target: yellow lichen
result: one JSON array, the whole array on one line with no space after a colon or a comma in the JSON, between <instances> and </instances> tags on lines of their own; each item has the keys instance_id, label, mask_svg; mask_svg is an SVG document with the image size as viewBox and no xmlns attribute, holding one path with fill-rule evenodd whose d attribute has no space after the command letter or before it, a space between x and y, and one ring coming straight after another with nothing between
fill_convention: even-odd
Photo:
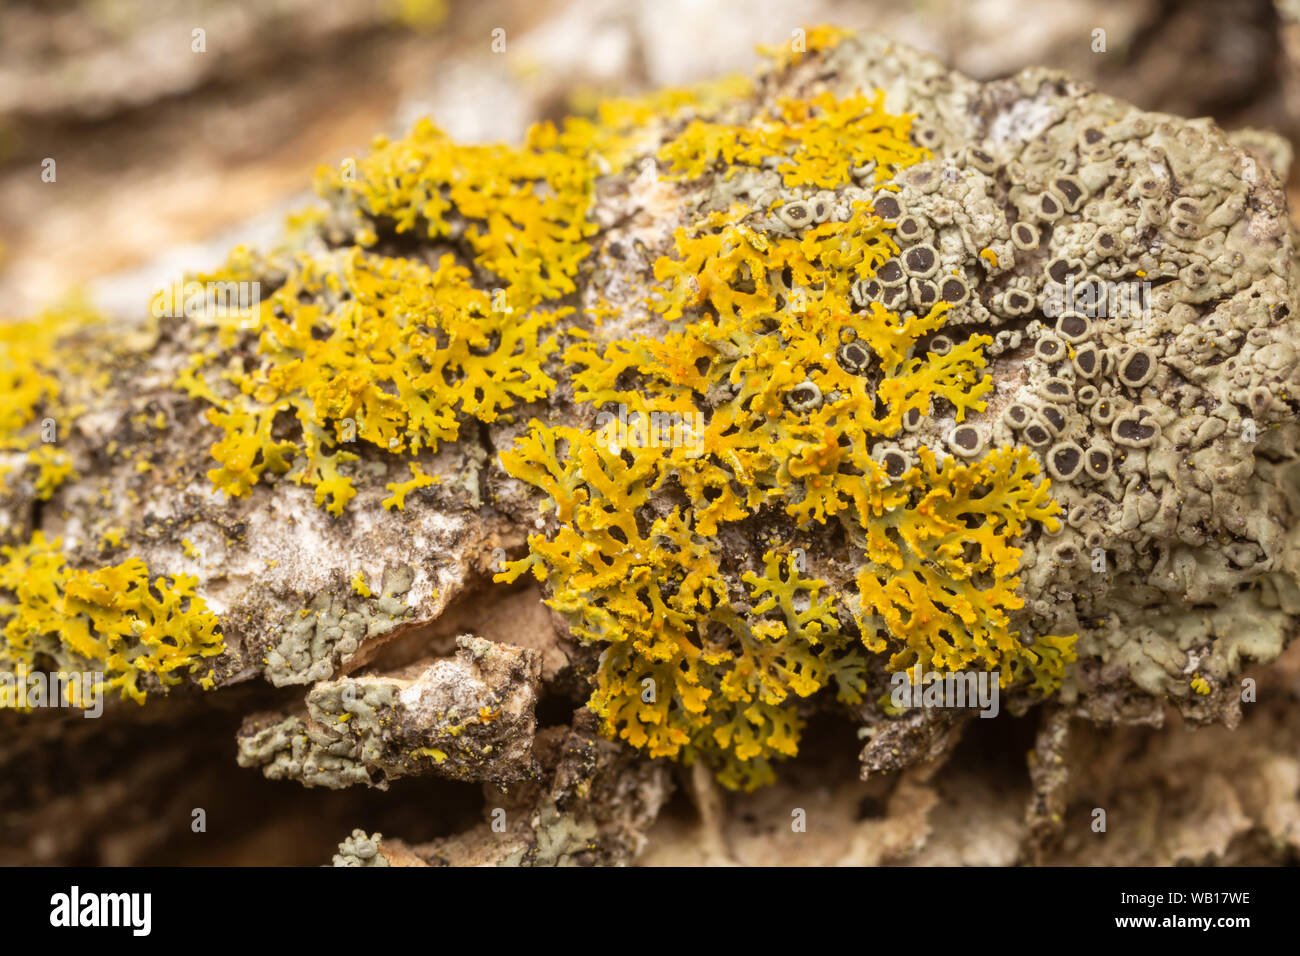
<instances>
[{"instance_id":1,"label":"yellow lichen","mask_svg":"<svg viewBox=\"0 0 1300 956\"><path fill-rule=\"evenodd\" d=\"M607 428L548 427L539 423L501 458L507 471L547 491L560 526L553 537L530 537L531 555L499 577L510 580L528 567L551 588L550 605L569 617L575 637L605 644L590 705L611 731L655 756L707 756L730 786L770 780L769 758L794 754L802 721L793 702L833 684L839 699L855 703L864 693L865 652L891 652L888 667L899 671L919 659L924 667L1000 669L1004 684L1024 677L1040 693L1058 685L1073 640L1045 636L1029 647L1009 625L1008 614L1023 605L1016 593L1019 550L1009 543L1032 520L1052 525L1057 511L1031 455L1022 448L993 452L977 463L939 462L926 450L918 466L893 479L869 456L873 442L899 433L904 413L944 399L960 421L988 389L978 335L944 354L913 355L918 337L942 325L942 309L908 321L876 307L869 313L831 318L792 313L752 325L707 321L665 338L614 341L601 353L583 344L570 349L570 359L587 368L575 376L576 395L600 406L619 404L653 422L694 415L694 399L727 382L735 394L702 424L698 443L613 445ZM749 597L736 591L716 537L722 525L783 512L799 531L838 520L863 571L843 591L798 573L796 558L768 551L763 575L741 572ZM844 370L832 357L844 338L871 349L884 375L878 385ZM685 492L690 504L658 516L648 507L652 491L671 483ZM835 400L795 413L787 396L808 384ZM841 628L835 609L843 602L856 624L856 636ZM632 369L641 376L617 388Z\"/></svg>"},{"instance_id":2,"label":"yellow lichen","mask_svg":"<svg viewBox=\"0 0 1300 956\"><path fill-rule=\"evenodd\" d=\"M846 221L830 221L795 236L764 232L761 214L742 206L712 213L674 235L674 253L654 264L661 286L646 302L670 326L667 334L598 341L579 335L563 356L573 367L574 398L599 410L595 427L548 426L538 421L500 457L507 471L546 493L555 530L529 537L530 554L497 577L509 581L529 569L550 590L549 604L568 618L574 637L602 646L590 707L612 733L655 756L707 760L728 786L751 786L772 779L772 759L795 754L803 722L798 701L829 688L842 703L858 704L866 691L869 655L887 654L886 668L998 669L1002 683L1047 694L1059 684L1074 638L1020 638L1009 617L1024 604L1017 593L1020 550L1012 543L1033 521L1054 528L1059 510L1029 451L1012 447L967 464L922 449L913 466L891 475L872 454L911 420L940 406L958 422L983 409L992 382L983 371L987 335L973 335L942 352L925 349L926 339L945 326L946 303L921 316L896 315L877 303L856 312L850 289L897 251L886 224L860 203ZM660 153L687 175L775 163L789 184L825 187L847 183L850 167L875 160L887 174L925 155L908 142L908 118L882 116L880 95L837 103L825 96L782 106L779 113L748 128L722 130L696 121ZM795 543L833 522L844 535L839 558L860 569L855 578L820 579L804 571L811 559ZM788 529L756 569L745 556L723 551L719 532L743 522ZM869 126L844 133L864 116Z\"/></svg>"},{"instance_id":3,"label":"yellow lichen","mask_svg":"<svg viewBox=\"0 0 1300 956\"><path fill-rule=\"evenodd\" d=\"M440 764L446 761L447 755L444 751L433 747L421 747L411 750L411 756L415 757L426 756L430 757L436 764Z\"/></svg>"},{"instance_id":4,"label":"yellow lichen","mask_svg":"<svg viewBox=\"0 0 1300 956\"><path fill-rule=\"evenodd\" d=\"M517 404L543 398L555 385L542 366L558 346L546 330L575 310L555 301L576 292L575 278L597 227L589 216L598 176L619 169L656 135L655 122L710 110L749 88L749 81L733 79L599 104L595 117L534 125L521 146L460 144L425 119L401 140L378 138L370 155L318 173L318 190L337 210L337 216L296 216L287 246L295 256L284 282L255 311L243 310L215 326L214 347L194 354L177 382L188 394L213 406L206 417L223 433L211 449L220 466L208 474L214 484L232 496L244 495L261 479L280 474L315 488L316 501L337 516L355 494L353 440L395 455L411 455L457 438L464 417L490 422ZM407 233L455 245L466 261L447 254L435 267L363 251ZM254 282L265 273L264 264L241 246L220 270L197 278L218 283ZM301 252L314 232L350 240L351 247L328 254ZM385 508L403 508L404 490L426 486L430 479L390 485ZM297 433L276 422L283 411L297 419Z\"/></svg>"},{"instance_id":5,"label":"yellow lichen","mask_svg":"<svg viewBox=\"0 0 1300 956\"><path fill-rule=\"evenodd\" d=\"M418 122L409 136L395 142L377 138L372 153L350 172L323 170L319 176L319 191L326 197L343 192L369 221L389 223L397 234L418 230L431 240L450 236L456 221L466 222L463 235L478 265L494 274L509 291L513 305L524 309L573 291L578 264L590 251L586 240L596 229L588 217L596 171L588 158L560 147L558 130L548 123L532 127L524 146L458 144L426 119Z\"/></svg>"},{"instance_id":6,"label":"yellow lichen","mask_svg":"<svg viewBox=\"0 0 1300 956\"><path fill-rule=\"evenodd\" d=\"M559 142L573 155L586 155L595 161L601 173L619 172L651 142L656 133L656 125L692 113L710 113L727 103L743 98L752 91L752 83L747 77L732 75L722 79L687 88L667 88L639 97L613 98L599 101L591 118L580 115L567 118L560 131Z\"/></svg>"},{"instance_id":7,"label":"yellow lichen","mask_svg":"<svg viewBox=\"0 0 1300 956\"><path fill-rule=\"evenodd\" d=\"M42 443L31 450L28 455L28 464L35 467L34 486L36 497L41 500L49 500L55 491L72 473L72 465L70 456L62 450L51 444Z\"/></svg>"},{"instance_id":8,"label":"yellow lichen","mask_svg":"<svg viewBox=\"0 0 1300 956\"><path fill-rule=\"evenodd\" d=\"M31 479L37 499L49 500L57 488L72 474L71 457L56 445L79 409L69 405L60 381L60 373L86 374L85 362L73 361L56 349L59 340L101 320L99 316L75 298L25 321L0 321L0 457L9 459L0 470L0 492L8 487L7 476L21 472Z\"/></svg>"},{"instance_id":9,"label":"yellow lichen","mask_svg":"<svg viewBox=\"0 0 1300 956\"><path fill-rule=\"evenodd\" d=\"M405 499L407 494L420 488L432 486L441 483L440 476L431 476L424 473L418 463L412 462L409 466L413 477L405 482L388 483L385 489L393 493L381 503L386 510L405 510Z\"/></svg>"},{"instance_id":10,"label":"yellow lichen","mask_svg":"<svg viewBox=\"0 0 1300 956\"><path fill-rule=\"evenodd\" d=\"M872 95L855 94L840 100L825 92L806 100L783 99L773 108L743 123L729 124L695 119L659 152L660 157L684 178L694 178L722 164L733 177L743 168L774 164L787 187L813 186L827 189L849 182L852 168L876 162L874 181L884 183L894 171L930 156L926 150L913 144L908 136L912 117L891 115L884 110L885 93L878 91Z\"/></svg>"},{"instance_id":11,"label":"yellow lichen","mask_svg":"<svg viewBox=\"0 0 1300 956\"><path fill-rule=\"evenodd\" d=\"M233 496L246 494L266 471L314 486L316 502L337 515L355 494L351 476L339 467L359 457L345 448L361 441L392 455L412 454L458 437L462 415L490 422L517 403L542 398L555 384L540 365L558 346L546 331L567 309L528 311L508 294L501 301L470 283L470 272L445 255L435 269L410 260L385 258L353 249L326 258L303 257L281 287L262 304L257 361L251 368L227 367L223 397L211 377L184 377L181 386L214 404L207 418L225 432L211 451L221 466L208 474L215 485ZM271 433L277 414L291 412L301 432L300 443ZM417 476L413 488L430 482Z\"/></svg>"},{"instance_id":12,"label":"yellow lichen","mask_svg":"<svg viewBox=\"0 0 1300 956\"><path fill-rule=\"evenodd\" d=\"M181 682L184 670L195 674L207 659L225 650L214 616L194 591L197 579L185 574L151 579L145 563L137 558L92 571L68 569L58 541L49 542L38 530L27 545L0 547L0 622L4 641L0 651L0 666L14 673L33 673L46 667L66 673L103 673L107 689L120 689L122 696L143 704L150 681L163 689Z\"/></svg>"},{"instance_id":13,"label":"yellow lichen","mask_svg":"<svg viewBox=\"0 0 1300 956\"><path fill-rule=\"evenodd\" d=\"M743 205L710 214L688 228L679 228L674 235L676 257L662 257L655 263L655 277L668 285L650 304L668 320L681 319L685 310L708 306L724 319L750 323L775 308L798 307L835 313L852 313L851 286L856 279L867 278L898 249L882 222L865 203L856 203L848 222L828 222L807 231L800 237L761 235L745 224L754 212Z\"/></svg>"},{"instance_id":14,"label":"yellow lichen","mask_svg":"<svg viewBox=\"0 0 1300 956\"><path fill-rule=\"evenodd\" d=\"M532 424L500 458L509 473L543 490L549 527L500 578L533 572L577 638L602 647L590 704L608 732L656 756L706 760L731 787L771 780L773 760L796 753L804 719L800 702L825 691L846 705L863 705L872 672L910 667L998 670L1003 684L1046 694L1060 684L1074 638L1018 634L1020 536L1036 523L1051 528L1059 511L1028 450L1008 447L963 463L921 447L901 468L881 465L885 445L936 411L957 423L984 410L989 390L981 333L932 352L926 345L948 320L944 303L919 316L857 305L852 291L900 250L860 186L889 191L896 173L930 155L911 138L912 117L889 114L881 91L780 100L766 108L708 109L709 94L690 91L598 106L595 118L533 126L522 146L457 144L426 120L400 141L378 140L370 157L321 173L317 188L332 206L276 264L276 288L253 315L219 327L218 349L193 358L180 380L220 430L211 480L232 496L278 474L315 488L316 501L338 515L354 495L361 453L405 457L413 477L387 483L386 509L404 510L408 493L435 483L414 458L458 438L465 419L495 422L556 388L561 320L572 344L561 353L574 400L599 415L594 426ZM788 194L711 211L678 230L648 279L644 305L668 332L604 340L590 333L611 311L598 292L576 307L579 272L598 229L589 216L598 177L653 156L677 179L738 180L774 170ZM783 205L817 191L846 188L851 197L816 224L797 222ZM839 42L843 32L815 27L778 57L778 70ZM437 263L389 257L409 233L437 245ZM223 267L223 279L247 282L266 270L243 252ZM836 560L806 550L828 534L836 539ZM721 544L723 534L763 543L754 553Z\"/></svg>"}]
</instances>

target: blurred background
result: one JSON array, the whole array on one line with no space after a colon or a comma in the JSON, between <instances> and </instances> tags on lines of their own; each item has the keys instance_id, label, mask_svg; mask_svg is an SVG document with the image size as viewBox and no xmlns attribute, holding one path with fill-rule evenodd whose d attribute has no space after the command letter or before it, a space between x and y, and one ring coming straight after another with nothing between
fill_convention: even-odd
<instances>
[{"instance_id":1,"label":"blurred background","mask_svg":"<svg viewBox=\"0 0 1300 956\"><path fill-rule=\"evenodd\" d=\"M913 0L124 0L0 0L0 318L27 315L77 289L109 312L128 314L145 309L151 289L184 270L216 265L235 242L270 242L287 212L310 201L310 177L316 166L362 153L374 133L399 133L423 113L463 140L516 139L532 121L589 110L600 96L626 94L754 69L755 45L787 42L794 27L822 22L877 30L983 80L1033 65L1057 66L1143 108L1214 118L1226 128L1266 127L1294 142L1299 125L1300 0ZM55 181L42 181L52 158Z\"/></svg>"}]
</instances>

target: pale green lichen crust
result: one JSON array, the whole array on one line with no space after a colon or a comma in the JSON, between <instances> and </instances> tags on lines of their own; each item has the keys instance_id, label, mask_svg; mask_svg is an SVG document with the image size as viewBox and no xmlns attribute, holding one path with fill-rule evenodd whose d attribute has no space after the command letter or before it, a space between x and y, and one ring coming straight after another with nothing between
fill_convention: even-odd
<instances>
[{"instance_id":1,"label":"pale green lichen crust","mask_svg":"<svg viewBox=\"0 0 1300 956\"><path fill-rule=\"evenodd\" d=\"M332 865L336 867L386 867L391 865L380 850L381 833L368 834L360 828L353 830L350 836L339 844L339 852L333 856Z\"/></svg>"},{"instance_id":2,"label":"pale green lichen crust","mask_svg":"<svg viewBox=\"0 0 1300 956\"><path fill-rule=\"evenodd\" d=\"M353 587L353 594L340 595L324 592L317 594L303 610L285 622L279 642L266 653L265 672L268 680L276 686L308 683L327 679L333 675L340 660L354 654L365 640L388 633L411 615L411 609L402 598L410 590L414 576L413 569L405 565L393 565L384 570L379 593L361 595Z\"/></svg>"}]
</instances>

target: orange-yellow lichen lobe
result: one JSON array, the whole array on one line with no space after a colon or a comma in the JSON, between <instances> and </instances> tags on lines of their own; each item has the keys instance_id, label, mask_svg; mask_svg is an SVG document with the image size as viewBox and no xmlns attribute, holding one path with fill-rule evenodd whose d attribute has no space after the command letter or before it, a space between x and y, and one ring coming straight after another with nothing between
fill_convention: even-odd
<instances>
[{"instance_id":1,"label":"orange-yellow lichen lobe","mask_svg":"<svg viewBox=\"0 0 1300 956\"><path fill-rule=\"evenodd\" d=\"M104 674L106 688L120 690L122 696L143 704L150 682L164 690L182 681L184 672L196 673L207 659L225 650L216 619L196 592L197 578L183 574L150 579L148 568L138 557L92 571L68 569L60 540L50 541L38 530L26 545L0 547L0 621L3 625L0 664L13 673L32 673L52 661L60 672Z\"/></svg>"}]
</instances>

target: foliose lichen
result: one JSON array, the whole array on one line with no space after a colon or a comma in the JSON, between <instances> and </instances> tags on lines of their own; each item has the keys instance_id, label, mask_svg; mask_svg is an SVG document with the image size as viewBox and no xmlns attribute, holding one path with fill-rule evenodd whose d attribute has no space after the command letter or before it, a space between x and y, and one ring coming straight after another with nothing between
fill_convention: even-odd
<instances>
[{"instance_id":1,"label":"foliose lichen","mask_svg":"<svg viewBox=\"0 0 1300 956\"><path fill-rule=\"evenodd\" d=\"M103 674L107 690L119 689L122 697L143 704L150 688L164 690L205 669L207 661L225 650L216 618L195 593L196 578L184 574L150 579L148 567L138 557L91 571L68 569L60 540L49 541L39 530L26 545L0 547L0 621L4 641L0 649L0 666L15 673L34 673L49 665L54 672ZM86 707L86 701L68 701ZM199 681L210 687L207 676Z\"/></svg>"},{"instance_id":2,"label":"foliose lichen","mask_svg":"<svg viewBox=\"0 0 1300 956\"><path fill-rule=\"evenodd\" d=\"M887 197L889 180L929 154L909 138L910 118L884 114L882 93L839 100L822 93L734 126L694 119L658 153L682 177L735 181L736 203L677 230L672 253L656 260L646 306L668 328L664 334L576 342L565 351L576 398L599 413L593 428L534 423L501 458L507 472L542 489L550 501L550 532L529 537L530 555L497 577L509 581L531 568L579 639L603 646L590 705L607 729L653 756L708 760L728 786L753 786L772 779L771 760L796 753L803 722L798 701L829 687L844 704L859 704L867 688L868 655L887 653L890 670L981 668L1046 694L1059 685L1074 637L1019 635L1009 615L1020 608L1017 537L1034 524L1055 529L1059 511L1028 448L1004 448L967 462L979 450L955 428L949 446L903 454L890 442L936 412L961 423L993 386L983 371L987 334L939 342L949 304L936 296L926 312L898 314L876 301L860 309L853 300L857 284L879 280L899 248L875 198L854 177L868 177ZM832 524L841 536L843 563L820 577L805 568L811 532ZM757 568L722 544L730 525L753 533L765 524L777 529ZM743 176L753 168L771 172L778 189ZM912 268L933 273L936 256ZM843 564L859 570L845 581Z\"/></svg>"},{"instance_id":3,"label":"foliose lichen","mask_svg":"<svg viewBox=\"0 0 1300 956\"><path fill-rule=\"evenodd\" d=\"M339 852L332 858L332 865L336 867L388 867L390 863L380 850L382 834L377 832L370 834L358 827L339 846Z\"/></svg>"},{"instance_id":4,"label":"foliose lichen","mask_svg":"<svg viewBox=\"0 0 1300 956\"><path fill-rule=\"evenodd\" d=\"M0 493L5 493L18 478L31 483L35 499L47 501L73 471L71 456L58 445L60 426L65 426L79 410L79 404L68 399L57 371L66 367L68 355L57 347L60 339L96 322L99 316L80 301L71 300L27 320L0 320ZM82 374L91 374L85 362L74 363Z\"/></svg>"}]
</instances>

